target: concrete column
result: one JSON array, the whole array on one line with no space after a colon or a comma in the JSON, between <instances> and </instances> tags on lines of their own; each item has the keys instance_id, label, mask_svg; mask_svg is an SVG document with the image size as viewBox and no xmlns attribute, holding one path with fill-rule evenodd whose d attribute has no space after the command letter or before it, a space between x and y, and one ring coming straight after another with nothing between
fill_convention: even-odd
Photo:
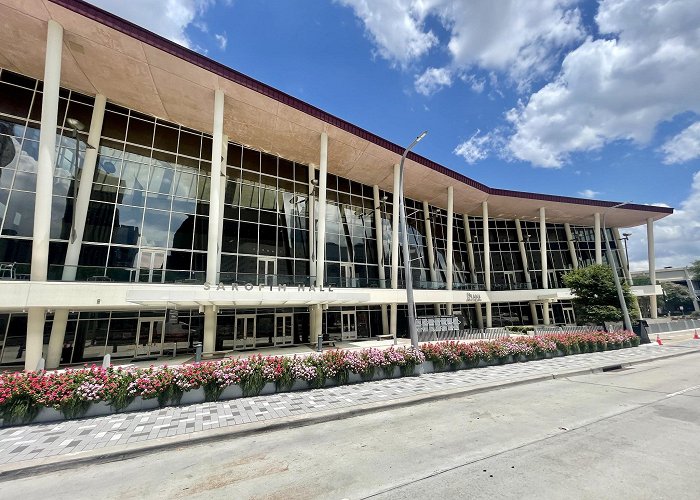
<instances>
[{"instance_id":1,"label":"concrete column","mask_svg":"<svg viewBox=\"0 0 700 500\"><path fill-rule=\"evenodd\" d=\"M61 65L63 30L62 26L53 20L49 20L48 24L42 104L39 149L37 165L36 194L35 201L31 269L31 281L45 281L47 277L53 183L53 176L56 159L56 130L58 123L58 111Z\"/></svg>"},{"instance_id":2,"label":"concrete column","mask_svg":"<svg viewBox=\"0 0 700 500\"><path fill-rule=\"evenodd\" d=\"M649 276L651 285L656 285L655 260L653 221L653 218L647 218L647 230L648 252ZM657 306L658 308L656 295L652 295L649 297L650 301L651 318L656 319L658 315Z\"/></svg>"},{"instance_id":3,"label":"concrete column","mask_svg":"<svg viewBox=\"0 0 700 500\"><path fill-rule=\"evenodd\" d=\"M570 257L572 261L573 269L579 269L579 261L575 246L574 244L573 237L569 223L565 223L564 226Z\"/></svg>"},{"instance_id":4,"label":"concrete column","mask_svg":"<svg viewBox=\"0 0 700 500\"><path fill-rule=\"evenodd\" d=\"M32 371L36 370L42 357L43 341L43 336L45 320L45 309L41 308L28 308L26 348L25 353L25 371Z\"/></svg>"},{"instance_id":5,"label":"concrete column","mask_svg":"<svg viewBox=\"0 0 700 500\"><path fill-rule=\"evenodd\" d=\"M379 194L379 186L373 185L373 200L376 246L378 265L379 288L386 288L386 278L384 265L383 230L383 223L381 211L381 202ZM388 335L389 327L387 304L381 304L382 324L382 335Z\"/></svg>"},{"instance_id":6,"label":"concrete column","mask_svg":"<svg viewBox=\"0 0 700 500\"><path fill-rule=\"evenodd\" d=\"M400 185L400 168L399 164L394 164L393 194L392 219L391 260L392 269L391 278L391 285L392 289L398 289L399 263L399 207ZM393 303L390 307L390 332L396 339L397 329L397 304Z\"/></svg>"},{"instance_id":7,"label":"concrete column","mask_svg":"<svg viewBox=\"0 0 700 500\"><path fill-rule=\"evenodd\" d=\"M433 241L431 218L428 201L423 201L424 222L425 228L426 246L428 255L429 275L431 283L431 288L438 280L435 260L434 239ZM436 303L434 306L434 311L436 315L440 315L440 304Z\"/></svg>"},{"instance_id":8,"label":"concrete column","mask_svg":"<svg viewBox=\"0 0 700 500\"><path fill-rule=\"evenodd\" d=\"M540 236L540 255L542 264L541 275L542 289L549 289L548 272L547 249L547 242L546 219L545 208L541 207L539 210L539 219L540 224L539 228ZM544 325L550 325L549 308L550 306L548 301L543 302L543 321Z\"/></svg>"},{"instance_id":9,"label":"concrete column","mask_svg":"<svg viewBox=\"0 0 700 500\"><path fill-rule=\"evenodd\" d=\"M228 139L228 135L222 134L221 168L220 202L220 211L218 235L217 248L222 249L223 227L225 200L225 195L227 184L227 161ZM221 261L220 256L217 260L217 275L220 275Z\"/></svg>"},{"instance_id":10,"label":"concrete column","mask_svg":"<svg viewBox=\"0 0 700 500\"><path fill-rule=\"evenodd\" d=\"M215 352L217 323L217 309L213 306L208 305L204 307L204 327L203 352Z\"/></svg>"},{"instance_id":11,"label":"concrete column","mask_svg":"<svg viewBox=\"0 0 700 500\"><path fill-rule=\"evenodd\" d=\"M67 324L69 313L68 309L57 309L54 314L47 355L45 365L46 369L56 369L59 365L65 336L65 332Z\"/></svg>"},{"instance_id":12,"label":"concrete column","mask_svg":"<svg viewBox=\"0 0 700 500\"><path fill-rule=\"evenodd\" d=\"M310 253L309 257L310 261L310 284L315 283L316 273L316 231L315 208L315 191L316 187L313 181L315 180L315 167L312 165L308 165L308 175L309 179L308 186L308 199L307 203L308 221L307 225L309 233L308 242Z\"/></svg>"},{"instance_id":13,"label":"concrete column","mask_svg":"<svg viewBox=\"0 0 700 500\"><path fill-rule=\"evenodd\" d=\"M488 205L487 201L482 201L482 222L484 265L485 287L487 292L491 290L491 280L490 269L491 265L490 258L490 239L488 223ZM486 328L492 328L492 311L491 302L485 303L486 311Z\"/></svg>"},{"instance_id":14,"label":"concrete column","mask_svg":"<svg viewBox=\"0 0 700 500\"><path fill-rule=\"evenodd\" d=\"M454 193L453 187L449 185L448 190L447 213L447 230L446 253L446 258L447 290L451 291L453 288L453 264L454 258L453 249L453 245ZM447 303L447 314L452 315L452 303Z\"/></svg>"},{"instance_id":15,"label":"concrete column","mask_svg":"<svg viewBox=\"0 0 700 500\"><path fill-rule=\"evenodd\" d=\"M532 322L533 326L538 324L538 317L537 313L536 302L530 300L529 304L532 318Z\"/></svg>"},{"instance_id":16,"label":"concrete column","mask_svg":"<svg viewBox=\"0 0 700 500\"><path fill-rule=\"evenodd\" d=\"M32 281L47 281L53 183L53 176L56 158L56 130L58 123L58 111L63 33L63 27L53 20L49 20L47 34L39 146L34 214L33 236L30 277ZM32 308L28 310L27 334L25 360L25 371L35 370L42 355L45 310L41 308Z\"/></svg>"},{"instance_id":17,"label":"concrete column","mask_svg":"<svg viewBox=\"0 0 700 500\"><path fill-rule=\"evenodd\" d=\"M472 284L478 284L475 266L475 258L471 236L469 225L469 220L467 215L463 215L463 219L465 230L465 240L467 244L468 254L468 262L471 280ZM476 316L478 328L484 328L483 317L483 312L480 303L476 303Z\"/></svg>"},{"instance_id":18,"label":"concrete column","mask_svg":"<svg viewBox=\"0 0 700 500\"><path fill-rule=\"evenodd\" d=\"M316 283L318 287L323 286L324 280L325 258L325 238L326 216L327 163L328 147L328 137L326 132L322 132L320 139L319 185L319 192L318 196L319 202L317 229L316 236L317 240L316 263Z\"/></svg>"},{"instance_id":19,"label":"concrete column","mask_svg":"<svg viewBox=\"0 0 700 500\"><path fill-rule=\"evenodd\" d=\"M684 271L686 282L687 287L690 292L691 298L693 302L694 311L700 311L700 305L698 301L697 293L694 287L690 274L686 268Z\"/></svg>"},{"instance_id":20,"label":"concrete column","mask_svg":"<svg viewBox=\"0 0 700 500\"><path fill-rule=\"evenodd\" d=\"M73 174L77 177L80 171L79 183L76 184L77 194L74 206L74 223L67 248L65 263L62 274L62 281L74 281L76 274L83 238L92 185L97 159L106 103L105 95L97 94L94 103L87 142L93 149L86 147L82 168ZM48 359L46 368L49 368ZM54 329L52 328L52 338ZM54 319L54 328L56 323Z\"/></svg>"},{"instance_id":21,"label":"concrete column","mask_svg":"<svg viewBox=\"0 0 700 500\"><path fill-rule=\"evenodd\" d=\"M619 228L612 228L613 235L615 239L616 245L616 249L623 269L623 273L625 277L627 284L631 286L632 282L630 273L629 269L629 265L627 261L627 256L622 241L620 233Z\"/></svg>"},{"instance_id":22,"label":"concrete column","mask_svg":"<svg viewBox=\"0 0 700 500\"><path fill-rule=\"evenodd\" d=\"M595 254L595 258L596 264L602 264L602 249L601 228L601 224L600 213L594 213L594 232Z\"/></svg>"},{"instance_id":23,"label":"concrete column","mask_svg":"<svg viewBox=\"0 0 700 500\"><path fill-rule=\"evenodd\" d=\"M212 147L209 216L207 250L207 260L206 281L212 284L218 283L219 279L217 271L219 267L220 257L219 237L220 219L222 218L221 207L222 161L221 154L223 143L224 92L218 88L215 92L213 122Z\"/></svg>"},{"instance_id":24,"label":"concrete column","mask_svg":"<svg viewBox=\"0 0 700 500\"><path fill-rule=\"evenodd\" d=\"M528 289L532 289L531 277L530 274L526 249L522 231L521 223L519 219L515 219L516 235L518 239L519 250L523 267L526 283Z\"/></svg>"}]
</instances>

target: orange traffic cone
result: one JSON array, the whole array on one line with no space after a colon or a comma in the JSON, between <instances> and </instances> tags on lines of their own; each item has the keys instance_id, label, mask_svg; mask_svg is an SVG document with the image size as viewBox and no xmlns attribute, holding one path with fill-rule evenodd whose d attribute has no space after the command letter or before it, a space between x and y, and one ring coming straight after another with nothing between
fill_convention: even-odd
<instances>
[{"instance_id":1,"label":"orange traffic cone","mask_svg":"<svg viewBox=\"0 0 700 500\"><path fill-rule=\"evenodd\" d=\"M698 332L696 329L694 335L693 339L698 340L700 340L700 335L699 337Z\"/></svg>"},{"instance_id":2,"label":"orange traffic cone","mask_svg":"<svg viewBox=\"0 0 700 500\"><path fill-rule=\"evenodd\" d=\"M658 345L663 345L663 344L662 340L661 340L659 335L657 333L657 337L656 341Z\"/></svg>"}]
</instances>

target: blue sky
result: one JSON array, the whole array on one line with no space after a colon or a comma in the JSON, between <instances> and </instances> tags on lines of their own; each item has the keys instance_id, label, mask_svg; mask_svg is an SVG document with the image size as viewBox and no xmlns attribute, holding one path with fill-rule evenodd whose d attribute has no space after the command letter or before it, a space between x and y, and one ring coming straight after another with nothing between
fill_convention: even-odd
<instances>
[{"instance_id":1,"label":"blue sky","mask_svg":"<svg viewBox=\"0 0 700 500\"><path fill-rule=\"evenodd\" d=\"M232 0L145 0L138 2L94 0L95 4L401 145L409 143L424 128L430 132L415 152L494 187L620 201L674 206L677 213L656 224L657 266L683 266L700 257L700 13L696 0L603 0L599 2L567 0L347 0L328 1ZM644 228L635 228L629 244L632 268L646 268L646 236Z\"/></svg>"}]
</instances>

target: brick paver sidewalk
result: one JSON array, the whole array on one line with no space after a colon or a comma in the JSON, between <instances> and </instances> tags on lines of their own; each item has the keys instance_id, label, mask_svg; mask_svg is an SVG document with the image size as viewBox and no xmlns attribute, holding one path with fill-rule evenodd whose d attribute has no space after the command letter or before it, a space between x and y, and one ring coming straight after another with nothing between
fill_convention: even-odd
<instances>
[{"instance_id":1,"label":"brick paver sidewalk","mask_svg":"<svg viewBox=\"0 0 700 500\"><path fill-rule=\"evenodd\" d=\"M92 450L103 449L106 453L111 448L133 443L144 443L164 437L194 435L210 429L240 426L256 422L280 420L290 416L311 415L317 412L338 409L348 409L369 403L386 402L448 390L475 387L482 385L564 373L638 361L650 360L690 351L700 351L700 341L690 341L681 345L665 346L647 346L600 353L595 353L451 372L446 372L305 391L285 393L176 407L168 407L152 411L128 413L48 424L38 424L0 429L0 464L8 464Z\"/></svg>"}]
</instances>

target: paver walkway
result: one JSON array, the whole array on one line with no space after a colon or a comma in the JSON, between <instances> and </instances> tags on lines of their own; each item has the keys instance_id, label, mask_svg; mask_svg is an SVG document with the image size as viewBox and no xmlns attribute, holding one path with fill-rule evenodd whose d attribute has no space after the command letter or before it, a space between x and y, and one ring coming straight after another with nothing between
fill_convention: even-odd
<instances>
[{"instance_id":1,"label":"paver walkway","mask_svg":"<svg viewBox=\"0 0 700 500\"><path fill-rule=\"evenodd\" d=\"M285 393L153 410L47 424L38 424L0 429L0 464L8 464L92 450L102 449L106 452L109 448L132 443L140 443L171 436L192 435L210 429L239 426L255 422L269 421L334 409L347 409L369 403L395 401L404 398L425 395L451 389L475 387L485 384L577 371L658 358L685 352L700 351L700 341L689 341L671 346L648 346L535 361L451 372L445 372L306 391Z\"/></svg>"}]
</instances>

